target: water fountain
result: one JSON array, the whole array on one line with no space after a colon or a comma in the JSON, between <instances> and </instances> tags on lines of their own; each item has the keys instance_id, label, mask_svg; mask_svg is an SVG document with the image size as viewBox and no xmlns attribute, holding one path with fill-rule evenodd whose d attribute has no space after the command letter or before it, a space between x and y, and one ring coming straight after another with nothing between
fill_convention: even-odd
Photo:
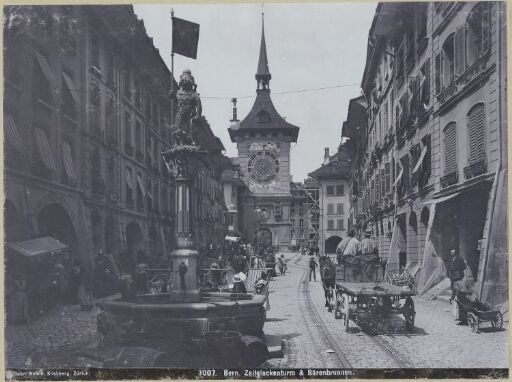
<instances>
[{"instance_id":1,"label":"water fountain","mask_svg":"<svg viewBox=\"0 0 512 382\"><path fill-rule=\"evenodd\" d=\"M198 280L198 253L194 248L194 243L190 227L190 182L194 179L197 162L207 158L208 152L194 141L194 129L201 120L201 104L192 73L186 69L181 76L177 93L178 108L173 129L174 145L162 154L168 169L176 184L175 203L176 218L175 229L177 248L170 254L172 278L169 292L143 295L125 294L124 298L108 299L99 304L103 311L98 317L98 331L104 335L104 346L132 346L131 357L138 352L132 349L148 348L161 359L159 351L168 354L167 366L178 367L241 367L238 355L243 354L243 349L261 355L260 360L266 357L266 347L262 341L246 335L261 336L266 314L264 305L266 300L266 295L200 291ZM117 359L122 350L115 350ZM142 350L145 358L150 353Z\"/></svg>"}]
</instances>

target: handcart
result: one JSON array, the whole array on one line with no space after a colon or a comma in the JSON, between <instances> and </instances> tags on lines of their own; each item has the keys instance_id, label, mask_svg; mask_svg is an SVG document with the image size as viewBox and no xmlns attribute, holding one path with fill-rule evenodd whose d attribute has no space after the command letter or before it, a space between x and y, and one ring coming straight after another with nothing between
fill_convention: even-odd
<instances>
[{"instance_id":1,"label":"handcart","mask_svg":"<svg viewBox=\"0 0 512 382\"><path fill-rule=\"evenodd\" d=\"M386 317L392 314L404 315L406 330L413 331L416 313L413 298L416 294L408 285L398 286L385 281L379 264L379 258L375 255L342 255L340 259L336 274L336 295L338 296L335 307L335 317L344 320L345 331L349 330L349 320L351 319L358 324L362 315L370 315L374 317Z\"/></svg>"},{"instance_id":2,"label":"handcart","mask_svg":"<svg viewBox=\"0 0 512 382\"><path fill-rule=\"evenodd\" d=\"M473 332L479 333L480 325L485 322L490 322L494 329L501 329L503 325L503 314L498 310L492 310L489 304L480 302L472 293L458 292L457 296L455 300L458 308L458 319L463 323L467 323Z\"/></svg>"}]
</instances>

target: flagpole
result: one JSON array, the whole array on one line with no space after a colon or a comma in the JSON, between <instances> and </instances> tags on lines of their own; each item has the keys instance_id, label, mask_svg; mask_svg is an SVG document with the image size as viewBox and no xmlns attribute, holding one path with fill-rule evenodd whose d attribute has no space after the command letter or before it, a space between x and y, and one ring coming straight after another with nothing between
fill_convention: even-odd
<instances>
[{"instance_id":1,"label":"flagpole","mask_svg":"<svg viewBox=\"0 0 512 382\"><path fill-rule=\"evenodd\" d=\"M173 33L174 23L174 10L175 9L171 8L171 75L172 73L171 86L171 126L174 125L174 48L173 37L174 31Z\"/></svg>"}]
</instances>

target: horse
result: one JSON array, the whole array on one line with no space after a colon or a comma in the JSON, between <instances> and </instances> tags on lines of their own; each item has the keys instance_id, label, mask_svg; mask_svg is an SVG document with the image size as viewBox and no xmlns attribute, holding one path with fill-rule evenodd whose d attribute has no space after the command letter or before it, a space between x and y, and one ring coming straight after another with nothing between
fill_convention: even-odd
<instances>
[{"instance_id":1,"label":"horse","mask_svg":"<svg viewBox=\"0 0 512 382\"><path fill-rule=\"evenodd\" d=\"M332 306L331 302L334 296L333 291L336 286L336 269L334 264L328 256L320 257L319 264L320 262L320 273L326 301L325 305L330 313L332 310Z\"/></svg>"}]
</instances>

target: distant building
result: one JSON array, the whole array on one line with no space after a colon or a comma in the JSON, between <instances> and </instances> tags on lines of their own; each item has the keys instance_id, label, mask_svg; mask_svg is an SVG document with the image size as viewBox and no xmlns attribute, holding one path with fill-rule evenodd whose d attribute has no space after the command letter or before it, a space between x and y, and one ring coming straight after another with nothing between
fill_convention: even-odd
<instances>
[{"instance_id":1,"label":"distant building","mask_svg":"<svg viewBox=\"0 0 512 382\"><path fill-rule=\"evenodd\" d=\"M340 152L330 157L329 148L325 148L325 152L323 165L308 175L318 182L319 198L319 208L320 212L318 245L322 254L332 254L336 252L336 248L342 238L346 236L348 231L350 202L349 198L348 187L350 156L348 145L342 145Z\"/></svg>"},{"instance_id":2,"label":"distant building","mask_svg":"<svg viewBox=\"0 0 512 382\"><path fill-rule=\"evenodd\" d=\"M290 171L290 144L297 141L299 128L287 122L276 110L271 100L269 84L271 77L268 64L264 30L262 25L261 45L257 71L255 76L257 84L256 99L252 108L248 115L240 122L233 120L228 130L232 141L237 144L240 169L244 177L244 181L254 195L255 205L244 206L247 210L246 215L257 212L259 216L258 230L256 236L257 244L261 246L277 246L281 249L289 249L291 245L291 236L290 207L293 199L290 189L291 176Z\"/></svg>"},{"instance_id":3,"label":"distant building","mask_svg":"<svg viewBox=\"0 0 512 382\"><path fill-rule=\"evenodd\" d=\"M291 250L297 250L302 247L308 247L310 238L311 228L311 212L308 207L306 190L303 184L294 182L290 183L290 189L292 196L290 207L290 220L291 224L290 239Z\"/></svg>"},{"instance_id":4,"label":"distant building","mask_svg":"<svg viewBox=\"0 0 512 382\"><path fill-rule=\"evenodd\" d=\"M343 133L356 147L351 170L352 223L357 229L372 229L378 238L381 256L388 257L387 272L393 272L403 267L415 276L421 294L445 278L450 249L456 249L466 261L469 275L473 277L483 300L499 305L508 299L507 205L506 108L506 28L504 4L498 2L440 3L378 4L369 35L367 60L362 82L364 96L351 101Z\"/></svg>"}]
</instances>

